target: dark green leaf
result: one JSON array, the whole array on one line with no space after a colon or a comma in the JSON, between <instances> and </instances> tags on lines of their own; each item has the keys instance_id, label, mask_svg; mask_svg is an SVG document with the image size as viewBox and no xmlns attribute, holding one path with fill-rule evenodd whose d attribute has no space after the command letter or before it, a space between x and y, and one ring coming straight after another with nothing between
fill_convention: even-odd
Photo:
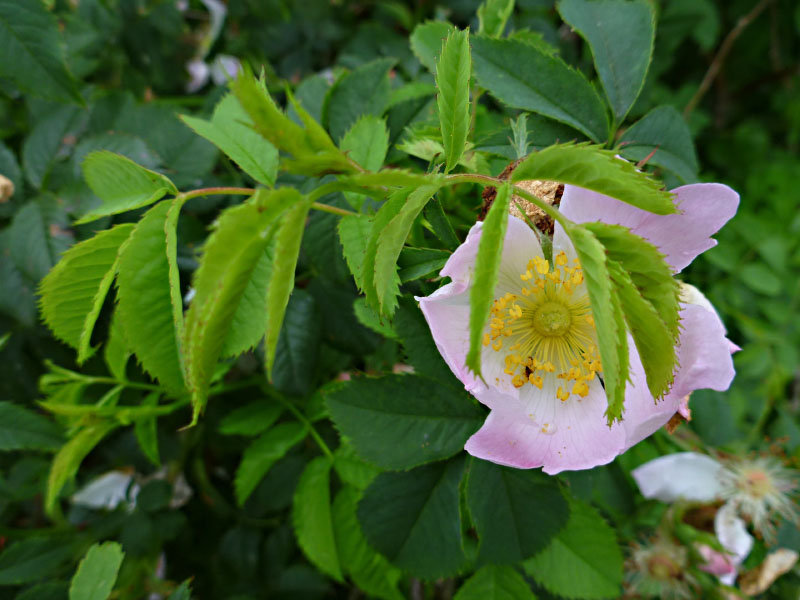
<instances>
[{"instance_id":1,"label":"dark green leaf","mask_svg":"<svg viewBox=\"0 0 800 600\"><path fill-rule=\"evenodd\" d=\"M134 424L134 433L140 448L145 456L151 463L157 467L161 466L160 456L158 444L157 429L157 416L150 416L136 420ZM147 407L157 407L160 396L160 392L152 392L143 399L141 405Z\"/></svg>"},{"instance_id":2,"label":"dark green leaf","mask_svg":"<svg viewBox=\"0 0 800 600\"><path fill-rule=\"evenodd\" d=\"M69 592L69 600L107 600L111 593L124 557L121 547L117 542L107 542L103 544L95 544L89 549L79 565L77 571L72 579Z\"/></svg>"},{"instance_id":3,"label":"dark green leaf","mask_svg":"<svg viewBox=\"0 0 800 600\"><path fill-rule=\"evenodd\" d=\"M470 577L459 589L453 600L535 600L535 596L524 579L514 568L505 566L484 566Z\"/></svg>"},{"instance_id":4,"label":"dark green leaf","mask_svg":"<svg viewBox=\"0 0 800 600\"><path fill-rule=\"evenodd\" d=\"M57 261L60 254L66 250L72 242L72 235L65 229L64 214L53 197L44 197L33 201L29 201L16 212L7 231L9 246L8 251L12 260L21 273L34 282L42 279Z\"/></svg>"},{"instance_id":5,"label":"dark green leaf","mask_svg":"<svg viewBox=\"0 0 800 600\"><path fill-rule=\"evenodd\" d=\"M314 297L306 291L298 289L293 292L289 300L277 345L273 371L273 385L280 391L290 395L301 396L307 394L313 390L315 382L314 378L320 341L320 312ZM329 296L325 301L332 302Z\"/></svg>"},{"instance_id":6,"label":"dark green leaf","mask_svg":"<svg viewBox=\"0 0 800 600\"><path fill-rule=\"evenodd\" d=\"M479 23L479 34L484 34L490 37L501 37L505 29L506 24L514 9L515 0L484 0L477 12Z\"/></svg>"},{"instance_id":7,"label":"dark green leaf","mask_svg":"<svg viewBox=\"0 0 800 600\"><path fill-rule=\"evenodd\" d=\"M466 360L467 366L477 374L480 374L482 341L483 330L488 320L494 298L494 292L498 279L498 275L508 220L508 209L510 198L510 186L506 183L498 188L496 197L485 219L476 259L470 296L470 345Z\"/></svg>"},{"instance_id":8,"label":"dark green leaf","mask_svg":"<svg viewBox=\"0 0 800 600\"><path fill-rule=\"evenodd\" d=\"M467 502L480 539L478 563L513 564L530 557L542 550L567 522L569 512L567 503L554 480L538 471L513 469L481 460L473 459L470 466L467 488Z\"/></svg>"},{"instance_id":9,"label":"dark green leaf","mask_svg":"<svg viewBox=\"0 0 800 600\"><path fill-rule=\"evenodd\" d=\"M434 579L455 574L463 567L466 560L463 548L459 500L459 486L465 462L459 459L420 467L408 472L381 473L366 490L358 508L358 517L367 541L396 566L422 578Z\"/></svg>"},{"instance_id":10,"label":"dark green leaf","mask_svg":"<svg viewBox=\"0 0 800 600\"><path fill-rule=\"evenodd\" d=\"M451 171L459 162L464 151L470 126L469 101L470 92L471 62L468 31L456 31L451 34L445 42L436 65L436 83L438 90L437 103L446 165L445 172Z\"/></svg>"},{"instance_id":11,"label":"dark green leaf","mask_svg":"<svg viewBox=\"0 0 800 600\"><path fill-rule=\"evenodd\" d=\"M655 16L653 7L647 2L631 2L623 0L561 0L558 4L558 9L563 19L587 41L592 52L596 69L613 111L617 123L621 123L638 96L643 86L652 55L655 32Z\"/></svg>"},{"instance_id":12,"label":"dark green leaf","mask_svg":"<svg viewBox=\"0 0 800 600\"><path fill-rule=\"evenodd\" d=\"M685 183L697 182L698 163L690 130L686 122L678 111L669 104L655 108L626 130L619 140L620 155L634 161L647 160L647 164L656 165L672 172Z\"/></svg>"},{"instance_id":13,"label":"dark green leaf","mask_svg":"<svg viewBox=\"0 0 800 600\"><path fill-rule=\"evenodd\" d=\"M183 325L182 299L178 285L177 261L175 248L176 226L182 200L160 202L144 215L120 250L119 261L117 318L121 321L127 343L146 371L155 377L169 389L177 391L184 389L180 342Z\"/></svg>"},{"instance_id":14,"label":"dark green leaf","mask_svg":"<svg viewBox=\"0 0 800 600\"><path fill-rule=\"evenodd\" d=\"M82 166L86 181L92 190L103 202L101 206L91 211L80 219L78 223L86 223L100 217L124 212L152 204L167 194L177 194L177 190L173 183L163 175L144 168L124 156L107 151L91 152L84 161Z\"/></svg>"},{"instance_id":15,"label":"dark green leaf","mask_svg":"<svg viewBox=\"0 0 800 600\"><path fill-rule=\"evenodd\" d=\"M597 93L581 73L571 68L560 59L521 41L508 39L503 40L472 36L471 40L475 75L479 84L504 103L511 107L536 112L569 125L580 131L596 142L605 142L608 135L608 120L605 107Z\"/></svg>"},{"instance_id":16,"label":"dark green leaf","mask_svg":"<svg viewBox=\"0 0 800 600\"><path fill-rule=\"evenodd\" d=\"M341 582L343 578L334 533L334 527L332 517L330 493L330 474L332 463L327 457L318 457L307 465L299 481L294 495L292 519L299 546L314 565L328 575Z\"/></svg>"},{"instance_id":17,"label":"dark green leaf","mask_svg":"<svg viewBox=\"0 0 800 600\"><path fill-rule=\"evenodd\" d=\"M364 115L374 115L380 117L388 107L390 84L388 73L395 63L395 59L376 59L341 77L334 85L329 92L323 112L325 121L332 137L338 140Z\"/></svg>"},{"instance_id":18,"label":"dark green leaf","mask_svg":"<svg viewBox=\"0 0 800 600\"><path fill-rule=\"evenodd\" d=\"M416 373L432 378L443 384L449 384L459 391L463 389L463 384L457 380L445 362L434 341L429 327L421 311L416 303L403 300L394 318L394 322L402 345L406 352L408 360L413 367Z\"/></svg>"},{"instance_id":19,"label":"dark green leaf","mask_svg":"<svg viewBox=\"0 0 800 600\"><path fill-rule=\"evenodd\" d=\"M271 427L281 414L283 409L279 403L263 400L257 400L253 402L240 407L231 412L223 418L219 425L219 432L228 435L241 435L252 436L262 433Z\"/></svg>"},{"instance_id":20,"label":"dark green leaf","mask_svg":"<svg viewBox=\"0 0 800 600\"><path fill-rule=\"evenodd\" d=\"M191 593L190 580L186 580L169 596L169 600L191 600Z\"/></svg>"},{"instance_id":21,"label":"dark green leaf","mask_svg":"<svg viewBox=\"0 0 800 600\"><path fill-rule=\"evenodd\" d=\"M326 388L324 394L333 420L340 432L349 439L358 454L368 461L387 469L405 469L451 456L460 451L466 441L481 425L484 414L466 393L430 379L413 375L389 375L379 378L360 378L338 383Z\"/></svg>"},{"instance_id":22,"label":"dark green leaf","mask_svg":"<svg viewBox=\"0 0 800 600\"><path fill-rule=\"evenodd\" d=\"M116 272L119 248L128 238L135 226L131 224L124 224L101 232L91 238L73 246L63 255L58 263L42 281L39 289L41 310L44 321L53 331L56 337L78 350L78 363L83 363L93 352L90 343L93 329L106 296Z\"/></svg>"},{"instance_id":23,"label":"dark green leaf","mask_svg":"<svg viewBox=\"0 0 800 600\"><path fill-rule=\"evenodd\" d=\"M35 188L43 188L56 160L66 135L72 130L80 116L80 110L74 106L60 106L48 114L35 125L23 143L21 157L26 178Z\"/></svg>"},{"instance_id":24,"label":"dark green leaf","mask_svg":"<svg viewBox=\"0 0 800 600\"><path fill-rule=\"evenodd\" d=\"M401 252L398 258L397 264L400 269L398 273L400 280L404 283L418 279L438 273L450 257L451 253L446 251L424 248L404 247Z\"/></svg>"},{"instance_id":25,"label":"dark green leaf","mask_svg":"<svg viewBox=\"0 0 800 600\"><path fill-rule=\"evenodd\" d=\"M46 9L41 1L21 2L14 0L0 0L0 56L4 57L0 64L0 75L13 79L17 85L29 93L56 100L84 104L75 82L67 70L61 45L57 21Z\"/></svg>"},{"instance_id":26,"label":"dark green leaf","mask_svg":"<svg viewBox=\"0 0 800 600\"><path fill-rule=\"evenodd\" d=\"M0 555L0 585L16 585L32 582L37 582L52 574L71 557L75 545L73 541L68 542L55 538L40 536L27 539L17 542L6 549Z\"/></svg>"},{"instance_id":27,"label":"dark green leaf","mask_svg":"<svg viewBox=\"0 0 800 600\"><path fill-rule=\"evenodd\" d=\"M623 574L623 557L617 542L615 532L593 508L579 501L572 501L569 522L544 551L524 563L524 570L550 592L566 598L576 598L595 599L620 597Z\"/></svg>"},{"instance_id":28,"label":"dark green leaf","mask_svg":"<svg viewBox=\"0 0 800 600\"><path fill-rule=\"evenodd\" d=\"M57 450L63 443L63 436L58 426L52 421L11 402L3 401L0 404L0 451L23 450Z\"/></svg>"},{"instance_id":29,"label":"dark green leaf","mask_svg":"<svg viewBox=\"0 0 800 600\"><path fill-rule=\"evenodd\" d=\"M434 75L436 71L436 63L443 46L443 43L451 33L456 30L453 25L444 21L428 21L417 26L412 33L410 37L410 41L411 49L423 65Z\"/></svg>"},{"instance_id":30,"label":"dark green leaf","mask_svg":"<svg viewBox=\"0 0 800 600\"><path fill-rule=\"evenodd\" d=\"M438 198L433 198L426 206L424 210L424 215L433 229L434 233L445 246L447 249L454 250L460 245L460 241L456 235L454 230L448 218L444 212L441 203Z\"/></svg>"}]
</instances>

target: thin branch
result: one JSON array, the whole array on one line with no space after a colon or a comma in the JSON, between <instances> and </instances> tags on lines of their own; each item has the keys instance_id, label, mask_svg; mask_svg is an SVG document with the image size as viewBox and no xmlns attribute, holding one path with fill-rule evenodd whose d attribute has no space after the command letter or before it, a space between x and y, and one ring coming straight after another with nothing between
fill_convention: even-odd
<instances>
[{"instance_id":1,"label":"thin branch","mask_svg":"<svg viewBox=\"0 0 800 600\"><path fill-rule=\"evenodd\" d=\"M749 13L739 19L739 20L723 41L718 50L698 89L685 108L683 113L685 118L688 118L710 88L713 82L717 76L735 41L741 34L761 13L773 0L761 0Z\"/></svg>"}]
</instances>

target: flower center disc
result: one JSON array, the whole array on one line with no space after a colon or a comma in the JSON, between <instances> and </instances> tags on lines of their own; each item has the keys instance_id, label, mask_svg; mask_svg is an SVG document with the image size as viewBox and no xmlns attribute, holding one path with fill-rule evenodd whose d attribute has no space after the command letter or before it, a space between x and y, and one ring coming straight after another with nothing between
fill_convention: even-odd
<instances>
[{"instance_id":1,"label":"flower center disc","mask_svg":"<svg viewBox=\"0 0 800 600\"><path fill-rule=\"evenodd\" d=\"M545 302L538 307L533 317L533 324L538 333L544 336L552 337L561 336L569 330L572 322L572 318L570 312L567 307L557 302Z\"/></svg>"}]
</instances>

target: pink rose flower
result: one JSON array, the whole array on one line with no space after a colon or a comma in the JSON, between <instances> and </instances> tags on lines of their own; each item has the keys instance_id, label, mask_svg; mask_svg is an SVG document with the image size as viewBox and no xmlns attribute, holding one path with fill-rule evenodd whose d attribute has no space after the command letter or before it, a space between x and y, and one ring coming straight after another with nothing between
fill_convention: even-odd
<instances>
[{"instance_id":1,"label":"pink rose flower","mask_svg":"<svg viewBox=\"0 0 800 600\"><path fill-rule=\"evenodd\" d=\"M469 299L472 273L483 226L477 222L440 273L453 280L428 297L418 299L440 353L467 390L492 410L481 429L467 441L466 450L474 456L497 463L520 468L542 467L549 474L592 467L605 464L664 425L681 406L681 401L693 390L707 388L721 391L727 389L734 375L731 357L732 345L726 338L724 326L710 303L695 290L686 288L681 304L681 333L677 352L679 364L671 390L657 403L649 393L640 357L630 337L630 377L627 385L623 420L608 427L604 413L607 408L593 318L580 264L564 229L555 224L552 264L545 259L535 233L521 220L509 217L492 316L485 330L482 357L483 381L468 369L465 362L469 344ZM722 184L693 184L674 189L679 214L658 216L603 195L566 185L559 210L574 223L597 221L625 226L658 247L676 273L685 268L699 254L717 244L710 236L735 214L739 195Z\"/></svg>"}]
</instances>

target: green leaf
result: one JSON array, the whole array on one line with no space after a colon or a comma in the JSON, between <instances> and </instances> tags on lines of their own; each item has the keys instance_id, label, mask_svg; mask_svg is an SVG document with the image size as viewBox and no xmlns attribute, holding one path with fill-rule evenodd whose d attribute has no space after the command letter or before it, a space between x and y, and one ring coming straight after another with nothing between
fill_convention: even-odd
<instances>
[{"instance_id":1,"label":"green leaf","mask_svg":"<svg viewBox=\"0 0 800 600\"><path fill-rule=\"evenodd\" d=\"M321 315L314 296L305 290L295 289L290 298L276 348L272 377L272 383L276 389L287 395L302 396L309 394L315 388L317 359L321 340ZM323 301L331 303L335 301L328 294ZM337 314L335 318L340 319L341 315Z\"/></svg>"},{"instance_id":2,"label":"green leaf","mask_svg":"<svg viewBox=\"0 0 800 600\"><path fill-rule=\"evenodd\" d=\"M272 380L272 371L280 333L290 296L294 287L295 272L306 221L311 205L309 198L301 198L282 216L275 235L275 250L270 281L267 292L267 323L265 339L265 366L268 377Z\"/></svg>"},{"instance_id":3,"label":"green leaf","mask_svg":"<svg viewBox=\"0 0 800 600\"><path fill-rule=\"evenodd\" d=\"M21 273L34 282L42 279L57 261L60 254L68 249L73 240L66 228L65 216L55 199L50 196L28 202L15 213L10 226L6 231L8 235L8 254Z\"/></svg>"},{"instance_id":4,"label":"green leaf","mask_svg":"<svg viewBox=\"0 0 800 600\"><path fill-rule=\"evenodd\" d=\"M65 484L74 477L82 461L97 444L112 431L118 427L118 423L111 421L101 421L84 428L58 451L52 462L48 478L45 500L45 512L52 517L58 510L57 502L60 493Z\"/></svg>"},{"instance_id":5,"label":"green leaf","mask_svg":"<svg viewBox=\"0 0 800 600\"><path fill-rule=\"evenodd\" d=\"M444 42L452 32L456 31L456 28L450 23L443 21L428 21L417 26L412 33L410 37L410 45L413 52L420 61L428 70L431 74L435 74L436 70L436 64Z\"/></svg>"},{"instance_id":6,"label":"green leaf","mask_svg":"<svg viewBox=\"0 0 800 600\"><path fill-rule=\"evenodd\" d=\"M554 480L538 471L513 469L501 466L483 460L471 459L467 486L467 503L479 537L478 564L513 564L530 557L542 550L567 522L569 513L567 503Z\"/></svg>"},{"instance_id":7,"label":"green leaf","mask_svg":"<svg viewBox=\"0 0 800 600\"><path fill-rule=\"evenodd\" d=\"M238 307L257 266L266 252L276 221L302 199L299 193L290 187L272 191L260 188L250 200L228 209L221 214L215 223L213 232L206 241L202 258L193 278L195 293L187 313L183 344L188 381L192 394L193 424L205 406L207 391ZM280 276L279 270L273 263L272 278ZM275 318L273 311L268 308L269 318Z\"/></svg>"},{"instance_id":8,"label":"green leaf","mask_svg":"<svg viewBox=\"0 0 800 600\"><path fill-rule=\"evenodd\" d=\"M505 566L484 566L463 583L452 600L535 600L535 596L524 579L514 568Z\"/></svg>"},{"instance_id":9,"label":"green leaf","mask_svg":"<svg viewBox=\"0 0 800 600\"><path fill-rule=\"evenodd\" d=\"M366 299L362 297L357 297L353 305L353 309L356 317L361 324L368 328L385 337L393 339L397 339L397 334L393 328L391 322L388 318L380 316L378 312L373 310L366 302Z\"/></svg>"},{"instance_id":10,"label":"green leaf","mask_svg":"<svg viewBox=\"0 0 800 600\"><path fill-rule=\"evenodd\" d=\"M652 6L647 2L631 2L623 0L561 0L558 4L558 9L563 19L588 42L597 72L616 119L616 123L621 123L642 90L652 56L655 33L655 14Z\"/></svg>"},{"instance_id":11,"label":"green leaf","mask_svg":"<svg viewBox=\"0 0 800 600\"><path fill-rule=\"evenodd\" d=\"M403 596L398 589L398 584L402 578L402 572L393 566L382 556L369 547L357 518L357 510L359 495L358 490L346 485L337 494L332 507L332 513L336 544L340 562L344 570L358 587L367 594L385 600L403 600Z\"/></svg>"},{"instance_id":12,"label":"green leaf","mask_svg":"<svg viewBox=\"0 0 800 600\"><path fill-rule=\"evenodd\" d=\"M455 574L463 567L466 560L463 548L459 500L459 485L465 461L459 459L424 466L405 472L381 473L366 490L358 508L358 517L368 543L383 554L396 566L424 579L435 579Z\"/></svg>"},{"instance_id":13,"label":"green leaf","mask_svg":"<svg viewBox=\"0 0 800 600\"><path fill-rule=\"evenodd\" d=\"M469 107L471 64L468 31L456 31L449 36L443 45L442 51L436 66L436 83L438 90L437 100L442 139L444 147L446 164L445 172L451 171L459 162L464 151L469 131L470 120Z\"/></svg>"},{"instance_id":14,"label":"green leaf","mask_svg":"<svg viewBox=\"0 0 800 600\"><path fill-rule=\"evenodd\" d=\"M479 21L479 34L483 34L494 38L501 37L505 29L506 24L514 9L515 0L485 0L478 9L477 14Z\"/></svg>"},{"instance_id":15,"label":"green leaf","mask_svg":"<svg viewBox=\"0 0 800 600\"><path fill-rule=\"evenodd\" d=\"M0 404L0 451L25 450L57 450L64 442L61 430L54 422L21 406L3 400Z\"/></svg>"},{"instance_id":16,"label":"green leaf","mask_svg":"<svg viewBox=\"0 0 800 600\"><path fill-rule=\"evenodd\" d=\"M610 423L619 418L624 407L625 387L628 376L628 351L627 338L620 301L612 285L609 272L605 248L593 233L584 227L574 226L566 230L575 248L582 267L589 296L597 334L599 350L603 371L603 382L609 405L606 414Z\"/></svg>"},{"instance_id":17,"label":"green leaf","mask_svg":"<svg viewBox=\"0 0 800 600\"><path fill-rule=\"evenodd\" d=\"M177 280L177 261L175 249L176 226L182 200L160 202L144 215L120 250L117 283L118 292L117 317L121 322L127 343L145 370L170 390L179 391L184 390L180 338L183 327L182 300Z\"/></svg>"},{"instance_id":18,"label":"green leaf","mask_svg":"<svg viewBox=\"0 0 800 600\"><path fill-rule=\"evenodd\" d=\"M77 106L58 106L36 123L23 142L21 157L26 178L33 186L40 189L44 188L48 177L64 144L64 139L67 134L72 132L81 119L82 113Z\"/></svg>"},{"instance_id":19,"label":"green leaf","mask_svg":"<svg viewBox=\"0 0 800 600\"><path fill-rule=\"evenodd\" d=\"M446 251L426 248L403 247L397 262L399 269L398 274L402 283L404 283L426 277L431 276L440 271L452 254Z\"/></svg>"},{"instance_id":20,"label":"green leaf","mask_svg":"<svg viewBox=\"0 0 800 600\"><path fill-rule=\"evenodd\" d=\"M208 121L182 114L181 119L198 134L210 141L237 164L241 169L256 181L270 187L274 186L278 167L278 151L272 144L254 130L249 116L242 108L234 95L227 95L216 105L212 118Z\"/></svg>"},{"instance_id":21,"label":"green leaf","mask_svg":"<svg viewBox=\"0 0 800 600\"><path fill-rule=\"evenodd\" d=\"M330 474L332 463L328 457L318 457L308 463L296 487L293 501L292 520L298 544L313 565L339 582L343 580L334 532L330 494Z\"/></svg>"},{"instance_id":22,"label":"green leaf","mask_svg":"<svg viewBox=\"0 0 800 600\"><path fill-rule=\"evenodd\" d=\"M551 593L567 598L595 599L620 597L623 575L623 555L617 543L615 532L592 507L574 499L571 503L570 519L567 525L544 551L523 564L525 571Z\"/></svg>"},{"instance_id":23,"label":"green leaf","mask_svg":"<svg viewBox=\"0 0 800 600\"><path fill-rule=\"evenodd\" d=\"M323 111L323 120L334 139L341 139L350 128L364 115L374 115L380 117L388 107L390 89L389 70L395 65L395 59L383 58L371 61L340 77L328 93Z\"/></svg>"},{"instance_id":24,"label":"green leaf","mask_svg":"<svg viewBox=\"0 0 800 600\"><path fill-rule=\"evenodd\" d=\"M156 467L160 467L161 465L157 433L157 416L150 416L135 420L134 425L134 432L140 448L145 457ZM161 393L156 391L149 394L142 400L141 406L146 407L157 407Z\"/></svg>"},{"instance_id":25,"label":"green leaf","mask_svg":"<svg viewBox=\"0 0 800 600\"><path fill-rule=\"evenodd\" d=\"M219 432L226 435L243 435L250 436L259 435L271 427L283 412L282 405L266 400L257 400L232 411L223 418L219 425Z\"/></svg>"},{"instance_id":26,"label":"green leaf","mask_svg":"<svg viewBox=\"0 0 800 600\"><path fill-rule=\"evenodd\" d=\"M409 362L414 368L415 373L434 379L441 384L447 384L459 391L463 390L463 384L457 380L445 362L432 337L430 328L416 302L404 298L394 318L395 326Z\"/></svg>"},{"instance_id":27,"label":"green leaf","mask_svg":"<svg viewBox=\"0 0 800 600\"><path fill-rule=\"evenodd\" d=\"M261 480L276 462L281 458L294 446L306 437L307 431L303 424L295 422L289 422L276 425L250 444L243 454L241 462L236 472L234 483L234 487L237 503L242 506Z\"/></svg>"},{"instance_id":28,"label":"green leaf","mask_svg":"<svg viewBox=\"0 0 800 600\"><path fill-rule=\"evenodd\" d=\"M389 133L384 120L373 115L364 115L357 120L343 137L340 146L341 150L347 154L349 158L368 171L378 171L382 166L389 148ZM358 210L362 205L364 196L350 192L344 192L345 197L351 206Z\"/></svg>"},{"instance_id":29,"label":"green leaf","mask_svg":"<svg viewBox=\"0 0 800 600\"><path fill-rule=\"evenodd\" d=\"M181 585L169 596L169 600L191 600L191 579L181 582Z\"/></svg>"},{"instance_id":30,"label":"green leaf","mask_svg":"<svg viewBox=\"0 0 800 600\"><path fill-rule=\"evenodd\" d=\"M347 437L358 454L366 460L386 469L407 469L422 464L446 458L459 452L468 438L480 427L485 415L466 393L428 378L412 375L387 375L379 378L360 378L333 384L325 388L324 394L332 419L342 435Z\"/></svg>"},{"instance_id":31,"label":"green leaf","mask_svg":"<svg viewBox=\"0 0 800 600\"><path fill-rule=\"evenodd\" d=\"M75 81L69 73L65 64L57 21L41 1L21 2L14 0L0 0L0 55L3 59L0 63L0 76L11 78L19 87L28 93L54 100L84 104Z\"/></svg>"},{"instance_id":32,"label":"green leaf","mask_svg":"<svg viewBox=\"0 0 800 600\"><path fill-rule=\"evenodd\" d=\"M127 380L126 367L132 353L131 352L125 339L122 325L117 311L115 311L112 317L108 338L105 344L104 351L104 361L110 373L118 380Z\"/></svg>"},{"instance_id":33,"label":"green leaf","mask_svg":"<svg viewBox=\"0 0 800 600\"><path fill-rule=\"evenodd\" d=\"M536 112L571 126L597 142L606 142L609 127L606 109L596 91L580 72L573 69L560 59L522 41L509 39L503 40L472 36L473 61L475 74L478 84L486 89L495 97L510 107Z\"/></svg>"},{"instance_id":34,"label":"green leaf","mask_svg":"<svg viewBox=\"0 0 800 600\"><path fill-rule=\"evenodd\" d=\"M82 363L94 353L90 343L94 326L116 272L119 249L135 227L131 224L124 224L101 232L89 239L75 245L64 254L59 262L42 281L39 288L42 317L56 337L78 350L78 364Z\"/></svg>"},{"instance_id":35,"label":"green leaf","mask_svg":"<svg viewBox=\"0 0 800 600\"><path fill-rule=\"evenodd\" d=\"M75 547L74 541L61 540L57 538L40 536L29 538L15 543L3 551L0 555L0 585L18 585L31 582L37 582L51 575L70 559Z\"/></svg>"},{"instance_id":36,"label":"green leaf","mask_svg":"<svg viewBox=\"0 0 800 600\"><path fill-rule=\"evenodd\" d=\"M677 213L672 200L672 194L662 189L662 184L645 174L637 171L635 165L615 157L614 151L604 150L597 146L586 144L561 144L552 146L530 155L512 173L511 180L515 182L534 179L556 181L577 186L616 198L638 208L661 215Z\"/></svg>"},{"instance_id":37,"label":"green leaf","mask_svg":"<svg viewBox=\"0 0 800 600\"><path fill-rule=\"evenodd\" d=\"M362 492L374 479L381 471L381 469L368 463L360 458L347 440L343 437L340 444L334 452L334 467L338 475L342 482Z\"/></svg>"},{"instance_id":38,"label":"green leaf","mask_svg":"<svg viewBox=\"0 0 800 600\"><path fill-rule=\"evenodd\" d=\"M22 173L15 154L0 140L0 174L10 180L15 190L14 194L17 198L21 197L23 190L23 183Z\"/></svg>"},{"instance_id":39,"label":"green leaf","mask_svg":"<svg viewBox=\"0 0 800 600\"><path fill-rule=\"evenodd\" d=\"M488 320L494 298L494 291L496 287L508 220L508 209L510 198L510 188L507 182L497 188L497 195L491 206L484 222L473 274L473 282L470 293L470 345L466 360L467 366L477 374L480 374L483 330Z\"/></svg>"},{"instance_id":40,"label":"green leaf","mask_svg":"<svg viewBox=\"0 0 800 600\"><path fill-rule=\"evenodd\" d=\"M697 181L698 162L690 130L682 115L671 105L657 106L624 132L618 143L621 156L636 162L647 158L647 163L661 167L672 172L685 183L692 183Z\"/></svg>"},{"instance_id":41,"label":"green leaf","mask_svg":"<svg viewBox=\"0 0 800 600\"><path fill-rule=\"evenodd\" d=\"M94 193L103 201L102 205L83 216L77 223L86 223L101 217L120 213L150 205L168 194L177 194L178 190L168 178L160 174L142 167L124 156L107 151L91 152L82 163L83 172L87 183Z\"/></svg>"},{"instance_id":42,"label":"green leaf","mask_svg":"<svg viewBox=\"0 0 800 600\"><path fill-rule=\"evenodd\" d=\"M68 582L55 581L44 583L37 583L32 586L27 588L14 597L14 600L67 600L68 594Z\"/></svg>"},{"instance_id":43,"label":"green leaf","mask_svg":"<svg viewBox=\"0 0 800 600\"><path fill-rule=\"evenodd\" d=\"M365 254L372 227L372 219L366 215L348 215L340 219L338 227L339 237L347 264L359 289L364 290L363 277L363 267Z\"/></svg>"},{"instance_id":44,"label":"green leaf","mask_svg":"<svg viewBox=\"0 0 800 600\"><path fill-rule=\"evenodd\" d=\"M434 199L425 206L424 215L430 224L436 237L450 250L454 250L460 245L460 241L456 235L454 230L448 218L444 212L441 202L438 199Z\"/></svg>"},{"instance_id":45,"label":"green leaf","mask_svg":"<svg viewBox=\"0 0 800 600\"><path fill-rule=\"evenodd\" d=\"M265 336L267 324L267 292L272 273L272 268L274 249L274 238L266 247L265 253L258 260L250 278L246 285L232 319L221 353L221 357L232 357L255 348Z\"/></svg>"},{"instance_id":46,"label":"green leaf","mask_svg":"<svg viewBox=\"0 0 800 600\"><path fill-rule=\"evenodd\" d=\"M395 201L387 202L376 217L367 251L369 257L370 247L375 247L374 260L374 283L377 300L382 314L391 316L397 305L396 297L399 293L399 278L397 274L397 261L414 221L427 203L438 190L439 185L426 185L418 188L409 194L402 205ZM391 219L383 225L383 221L391 215ZM369 261L365 261L365 269L368 268ZM365 285L369 278L365 276ZM396 214L390 215L396 209ZM382 214L385 206L387 210Z\"/></svg>"},{"instance_id":47,"label":"green leaf","mask_svg":"<svg viewBox=\"0 0 800 600\"><path fill-rule=\"evenodd\" d=\"M69 591L69 600L107 600L111 594L120 567L124 557L121 545L115 542L108 542L101 544L95 544L91 546L81 561L75 574L72 579Z\"/></svg>"}]
</instances>

